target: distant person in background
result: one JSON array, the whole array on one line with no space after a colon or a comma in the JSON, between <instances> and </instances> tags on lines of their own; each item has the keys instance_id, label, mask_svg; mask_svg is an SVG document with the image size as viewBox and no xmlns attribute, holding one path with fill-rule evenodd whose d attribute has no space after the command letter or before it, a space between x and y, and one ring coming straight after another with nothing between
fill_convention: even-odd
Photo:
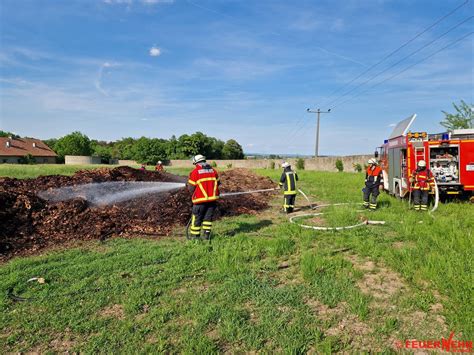
<instances>
[{"instance_id":1,"label":"distant person in background","mask_svg":"<svg viewBox=\"0 0 474 355\"><path fill-rule=\"evenodd\" d=\"M216 202L219 197L219 181L217 171L208 164L205 157L199 154L193 157L192 161L195 166L194 170L190 173L188 181L188 188L192 195L192 200L193 206L190 227L190 232L191 236L198 240L201 236L202 231L202 239L210 240L211 236L212 222L213 216L217 206Z\"/></svg>"},{"instance_id":2,"label":"distant person in background","mask_svg":"<svg viewBox=\"0 0 474 355\"><path fill-rule=\"evenodd\" d=\"M426 163L423 159L417 162L417 169L412 172L412 176L410 177L410 181L413 187L413 191L414 209L418 211L427 211L428 207L429 193L434 190L435 183L433 173L426 167Z\"/></svg>"},{"instance_id":3,"label":"distant person in background","mask_svg":"<svg viewBox=\"0 0 474 355\"><path fill-rule=\"evenodd\" d=\"M155 171L158 171L163 172L164 170L164 169L163 165L161 161L158 161L155 167Z\"/></svg>"},{"instance_id":4,"label":"distant person in background","mask_svg":"<svg viewBox=\"0 0 474 355\"><path fill-rule=\"evenodd\" d=\"M294 209L295 205L296 193L296 181L298 181L298 175L291 169L291 165L287 162L283 162L281 166L283 169L279 184L280 187L283 188L284 198L283 211L287 213L292 213Z\"/></svg>"},{"instance_id":5,"label":"distant person in background","mask_svg":"<svg viewBox=\"0 0 474 355\"><path fill-rule=\"evenodd\" d=\"M379 190L383 188L383 177L382 170L375 158L368 159L368 166L366 171L365 186L362 190L363 192L363 206L371 210L376 210L377 206L377 198L379 194Z\"/></svg>"},{"instance_id":6,"label":"distant person in background","mask_svg":"<svg viewBox=\"0 0 474 355\"><path fill-rule=\"evenodd\" d=\"M145 164L141 164L140 170L144 170L142 171L146 170L146 165Z\"/></svg>"}]
</instances>

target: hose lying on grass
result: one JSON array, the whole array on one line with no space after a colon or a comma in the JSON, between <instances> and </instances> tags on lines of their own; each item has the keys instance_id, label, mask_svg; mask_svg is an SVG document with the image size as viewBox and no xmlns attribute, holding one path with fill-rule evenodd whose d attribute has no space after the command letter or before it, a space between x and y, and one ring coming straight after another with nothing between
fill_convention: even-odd
<instances>
[{"instance_id":1,"label":"hose lying on grass","mask_svg":"<svg viewBox=\"0 0 474 355\"><path fill-rule=\"evenodd\" d=\"M311 213L295 215L290 217L289 220L290 222L299 226L303 228L324 231L333 231L351 229L359 227L366 225L381 225L385 224L385 221L379 221L365 220L362 222L352 225L347 226L331 227L325 227L308 225L301 223L296 222L295 219L303 217L306 217L323 215L324 213L318 212L320 213ZM310 200L304 192L300 188L298 190L305 198L309 203L312 209L314 210L318 208L326 207L331 206L352 205L358 203L342 203L326 204L314 206Z\"/></svg>"}]
</instances>

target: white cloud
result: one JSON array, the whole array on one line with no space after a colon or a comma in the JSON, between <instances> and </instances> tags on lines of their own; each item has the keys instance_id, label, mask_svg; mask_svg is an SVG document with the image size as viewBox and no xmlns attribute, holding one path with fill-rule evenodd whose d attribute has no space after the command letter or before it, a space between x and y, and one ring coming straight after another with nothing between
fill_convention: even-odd
<instances>
[{"instance_id":1,"label":"white cloud","mask_svg":"<svg viewBox=\"0 0 474 355\"><path fill-rule=\"evenodd\" d=\"M157 57L161 55L161 49L158 47L154 46L152 47L151 47L149 51L149 55L153 57Z\"/></svg>"},{"instance_id":2,"label":"white cloud","mask_svg":"<svg viewBox=\"0 0 474 355\"><path fill-rule=\"evenodd\" d=\"M115 63L105 62L100 66L97 77L94 84L95 84L96 89L103 94L103 95L108 96L108 92L102 87L102 80L104 69L114 67L118 65L118 64Z\"/></svg>"},{"instance_id":3,"label":"white cloud","mask_svg":"<svg viewBox=\"0 0 474 355\"><path fill-rule=\"evenodd\" d=\"M390 127L394 127L398 124L394 123L391 123L387 126Z\"/></svg>"}]
</instances>

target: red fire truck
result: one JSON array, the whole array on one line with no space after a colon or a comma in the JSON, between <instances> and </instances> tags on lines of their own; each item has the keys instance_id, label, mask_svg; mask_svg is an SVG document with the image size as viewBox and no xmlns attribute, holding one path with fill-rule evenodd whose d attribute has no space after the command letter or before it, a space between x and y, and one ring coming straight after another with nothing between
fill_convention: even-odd
<instances>
[{"instance_id":1,"label":"red fire truck","mask_svg":"<svg viewBox=\"0 0 474 355\"><path fill-rule=\"evenodd\" d=\"M429 168L435 176L441 199L449 195L466 195L474 200L474 129L460 129L449 133L431 134L424 132L410 132L409 129L416 118L415 114L400 122L394 129L392 133L382 146L377 149L375 156L380 159L380 163L383 170L384 180L384 188L387 192L400 198L404 197L411 189L409 179L419 160L425 160Z\"/></svg>"}]
</instances>

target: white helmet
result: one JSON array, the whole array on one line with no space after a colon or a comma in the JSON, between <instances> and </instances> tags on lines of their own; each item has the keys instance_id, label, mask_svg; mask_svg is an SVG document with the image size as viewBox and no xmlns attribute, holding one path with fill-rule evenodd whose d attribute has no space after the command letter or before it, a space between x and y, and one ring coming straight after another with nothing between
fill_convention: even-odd
<instances>
[{"instance_id":1,"label":"white helmet","mask_svg":"<svg viewBox=\"0 0 474 355\"><path fill-rule=\"evenodd\" d=\"M418 167L426 167L426 161L422 160L420 160L419 162L418 160L418 164L417 162Z\"/></svg>"},{"instance_id":2,"label":"white helmet","mask_svg":"<svg viewBox=\"0 0 474 355\"><path fill-rule=\"evenodd\" d=\"M200 162L202 162L206 161L206 158L202 155L199 154L197 155L192 158L192 162L194 165Z\"/></svg>"},{"instance_id":3,"label":"white helmet","mask_svg":"<svg viewBox=\"0 0 474 355\"><path fill-rule=\"evenodd\" d=\"M367 164L372 165L376 165L378 164L376 159L374 158L372 158L368 160Z\"/></svg>"},{"instance_id":4,"label":"white helmet","mask_svg":"<svg viewBox=\"0 0 474 355\"><path fill-rule=\"evenodd\" d=\"M158 165L159 163L161 166L162 162L163 161L158 161Z\"/></svg>"},{"instance_id":5,"label":"white helmet","mask_svg":"<svg viewBox=\"0 0 474 355\"><path fill-rule=\"evenodd\" d=\"M285 161L285 163L284 161L281 165L282 168L284 168L290 167L290 164L289 163Z\"/></svg>"}]
</instances>

